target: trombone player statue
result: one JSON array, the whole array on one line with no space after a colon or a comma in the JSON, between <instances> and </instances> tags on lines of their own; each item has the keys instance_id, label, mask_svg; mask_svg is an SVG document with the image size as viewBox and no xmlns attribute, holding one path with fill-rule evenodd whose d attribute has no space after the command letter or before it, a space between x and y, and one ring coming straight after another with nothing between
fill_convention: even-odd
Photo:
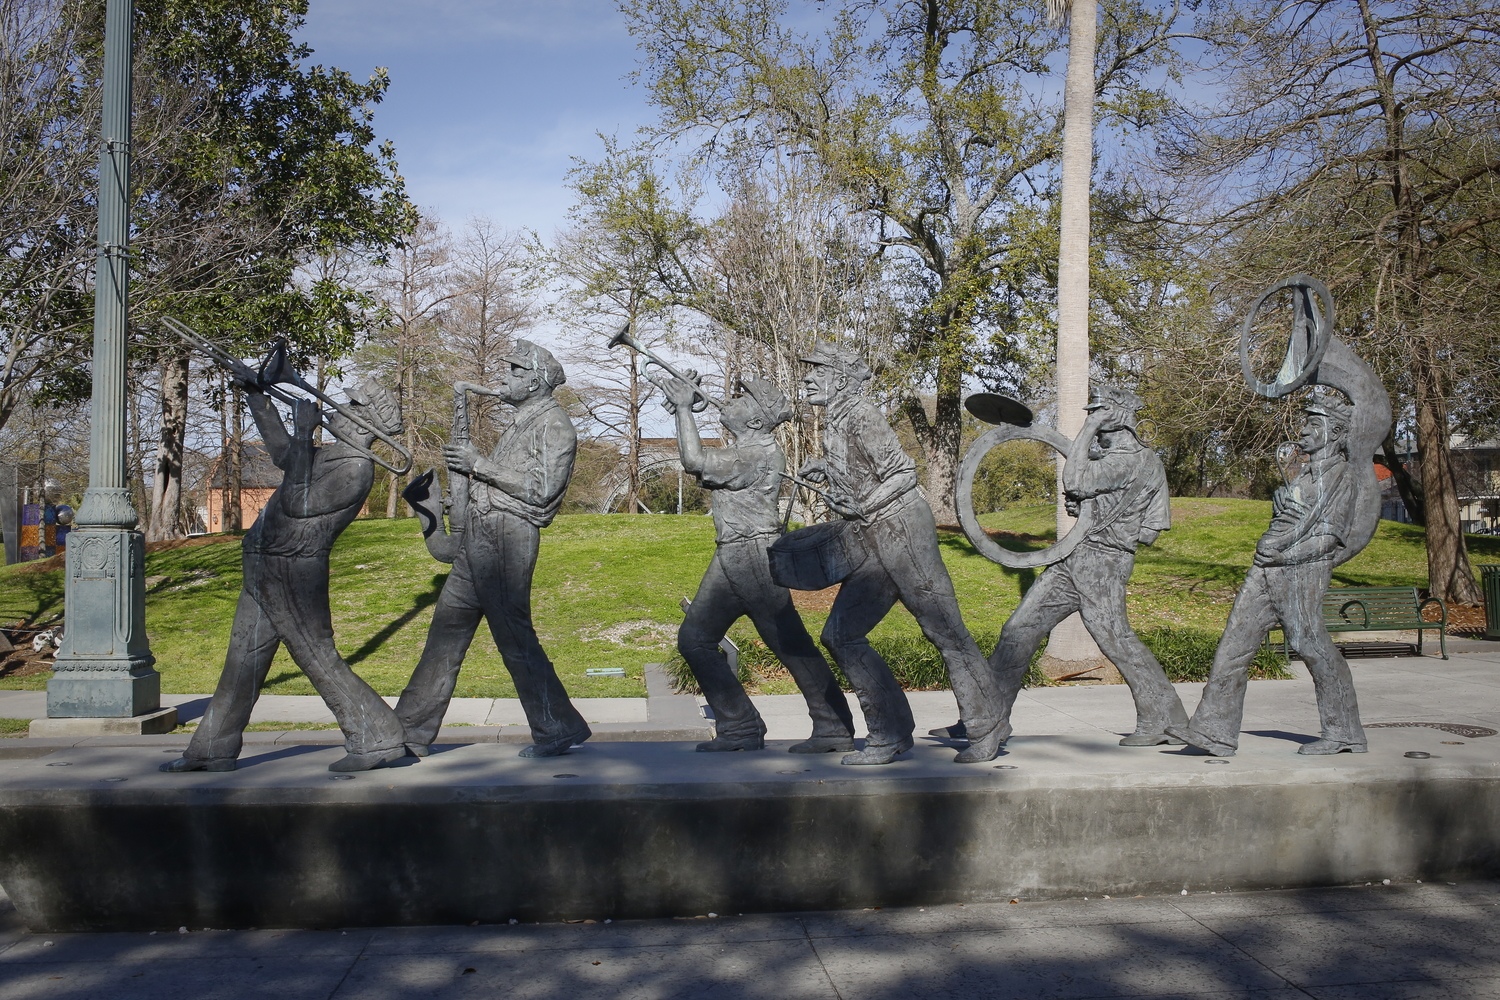
<instances>
[{"instance_id":1,"label":"trombone player statue","mask_svg":"<svg viewBox=\"0 0 1500 1000\"><path fill-rule=\"evenodd\" d=\"M398 399L372 380L348 393L348 405L332 403L333 413L323 415L316 404L275 390L278 382L307 386L287 370L284 342L277 344L260 375L216 351L209 351L247 393L249 407L271 458L284 473L281 484L242 541L244 585L235 613L224 669L207 710L182 757L161 767L170 772L234 770L242 743L242 735L278 647L283 643L332 711L346 739L347 755L328 769L341 772L370 770L405 756L404 731L393 709L341 659L334 642L329 600L329 554L340 533L359 515L374 480L372 445L377 436L389 440L403 429ZM293 431L289 434L268 392L293 405ZM312 438L321 422L334 436L335 442L317 446Z\"/></svg>"},{"instance_id":2,"label":"trombone player statue","mask_svg":"<svg viewBox=\"0 0 1500 1000\"><path fill-rule=\"evenodd\" d=\"M675 417L682 467L712 493L717 548L678 633L678 649L690 667L715 715L716 736L696 748L704 752L764 749L765 724L718 646L732 624L748 614L766 645L789 670L805 700L814 724L811 737L789 748L791 753L854 751L852 714L835 677L794 607L789 590L772 580L767 549L781 535L778 506L786 460L774 436L774 428L794 417L790 400L773 384L759 376L742 381L743 394L725 402L708 397L698 385L673 371L670 380L658 382ZM720 407L722 426L734 442L729 446L704 449L692 410L699 397ZM624 342L651 358L649 351L628 340Z\"/></svg>"},{"instance_id":3,"label":"trombone player statue","mask_svg":"<svg viewBox=\"0 0 1500 1000\"><path fill-rule=\"evenodd\" d=\"M573 468L577 444L576 429L552 392L566 379L561 365L547 350L527 340L518 340L506 360L510 367L504 383L497 390L461 385L458 390L492 395L516 407L516 413L487 458L467 440L467 426L444 449L455 498L461 494L458 484L467 479L464 507L452 510L456 539L434 549L434 530L441 525L441 512L429 507L430 471L407 489L407 500L421 513L429 549L440 558L451 550L453 568L439 596L423 653L396 707L410 752L425 757L441 725L465 655L481 619L486 620L527 715L534 743L519 754L524 757L552 757L587 739L592 733L570 700L536 635L531 612L531 587L542 528L551 523L561 505Z\"/></svg>"}]
</instances>

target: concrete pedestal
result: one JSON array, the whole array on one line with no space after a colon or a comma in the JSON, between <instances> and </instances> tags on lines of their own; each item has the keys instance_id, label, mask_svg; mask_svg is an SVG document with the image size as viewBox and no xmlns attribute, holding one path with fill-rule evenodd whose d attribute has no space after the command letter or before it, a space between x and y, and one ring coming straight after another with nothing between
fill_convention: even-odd
<instances>
[{"instance_id":1,"label":"concrete pedestal","mask_svg":"<svg viewBox=\"0 0 1500 1000\"><path fill-rule=\"evenodd\" d=\"M1148 893L1500 875L1500 739L1454 742L1442 731L1375 729L1367 756L1299 757L1286 733L1247 736L1240 755L1223 763L1170 748L1123 749L1106 734L1022 737L994 764L957 766L948 747L927 744L888 768L841 767L837 755L795 757L782 741L759 753L697 754L690 743L594 744L555 759L523 760L503 743L446 747L419 763L342 778L325 770L342 749L310 746L248 749L236 773L161 774L156 768L176 753L156 747L72 748L29 760L0 760L0 880L33 930L313 927L672 916ZM1430 752L1428 759L1405 759L1407 749Z\"/></svg>"},{"instance_id":2,"label":"concrete pedestal","mask_svg":"<svg viewBox=\"0 0 1500 1000\"><path fill-rule=\"evenodd\" d=\"M65 737L158 735L171 732L177 725L177 708L169 707L133 717L78 718L72 717L33 719L28 729L28 736L44 738Z\"/></svg>"}]
</instances>

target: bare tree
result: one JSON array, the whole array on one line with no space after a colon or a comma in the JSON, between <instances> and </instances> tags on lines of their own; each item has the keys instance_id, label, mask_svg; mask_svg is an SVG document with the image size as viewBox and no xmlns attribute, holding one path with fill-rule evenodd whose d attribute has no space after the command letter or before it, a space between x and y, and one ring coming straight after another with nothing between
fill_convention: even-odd
<instances>
[{"instance_id":1,"label":"bare tree","mask_svg":"<svg viewBox=\"0 0 1500 1000\"><path fill-rule=\"evenodd\" d=\"M424 214L403 246L391 254L387 265L375 270L371 292L383 310L384 321L355 361L358 368L375 375L400 398L405 426L403 444L416 455L430 458L448 434L452 414L441 401L445 359L442 345L445 314L463 289L455 281L452 236L434 215ZM400 476L389 474L385 516L397 517Z\"/></svg>"},{"instance_id":2,"label":"bare tree","mask_svg":"<svg viewBox=\"0 0 1500 1000\"><path fill-rule=\"evenodd\" d=\"M526 291L533 280L530 269L531 261L521 240L484 217L470 218L452 249L452 283L457 292L444 312L442 336L447 355L447 381L494 385L506 369L501 361L516 339L530 327L532 318ZM493 411L493 400L482 397L471 399L474 441L484 448L489 422L482 418Z\"/></svg>"},{"instance_id":3,"label":"bare tree","mask_svg":"<svg viewBox=\"0 0 1500 1000\"><path fill-rule=\"evenodd\" d=\"M1449 446L1454 407L1481 368L1494 364L1493 328L1475 319L1494 314L1492 261L1500 218L1499 92L1495 87L1500 20L1485 0L1425 0L1397 6L1327 0L1274 2L1208 4L1199 30L1211 45L1212 103L1181 119L1169 152L1171 169L1199 177L1213 196L1216 211L1199 220L1215 234L1227 265L1226 300L1279 273L1307 269L1325 276L1340 301L1340 325L1357 333L1362 354L1400 356L1405 370L1391 388L1409 392L1419 450L1427 530L1429 585L1436 596L1473 604L1481 599L1466 556Z\"/></svg>"}]
</instances>

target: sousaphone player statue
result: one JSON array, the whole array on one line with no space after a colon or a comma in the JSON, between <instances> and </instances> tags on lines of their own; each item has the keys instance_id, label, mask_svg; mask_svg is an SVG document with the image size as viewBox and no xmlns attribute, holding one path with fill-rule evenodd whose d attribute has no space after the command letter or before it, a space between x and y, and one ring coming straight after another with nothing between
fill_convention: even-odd
<instances>
[{"instance_id":1,"label":"sousaphone player statue","mask_svg":"<svg viewBox=\"0 0 1500 1000\"><path fill-rule=\"evenodd\" d=\"M1302 657L1315 683L1322 737L1299 747L1301 755L1327 755L1368 750L1350 669L1323 624L1322 605L1334 568L1359 553L1371 539L1379 518L1380 498L1373 458L1390 427L1392 416L1388 395L1376 373L1333 333L1334 302L1325 284L1299 274L1273 285L1252 305L1242 328L1240 347L1242 372L1251 390L1265 398L1281 398L1310 384L1337 391L1316 391L1306 403L1297 445L1303 457L1274 495L1272 521L1256 547L1253 564L1233 604L1201 700L1189 725L1172 726L1168 731L1210 754L1229 757L1237 751L1249 666L1267 631L1280 626ZM1284 361L1274 383L1261 383L1252 370L1250 354L1253 327L1262 308L1284 290L1292 292L1294 325Z\"/></svg>"},{"instance_id":2,"label":"sousaphone player statue","mask_svg":"<svg viewBox=\"0 0 1500 1000\"><path fill-rule=\"evenodd\" d=\"M1010 409L984 405L1000 397L969 397L968 408L982 418L1003 420L973 443L961 466L957 502L962 527L970 540L987 558L1014 569L1048 567L1028 590L1004 626L990 661L1000 681L1002 726L1008 735L1010 714L1035 651L1055 626L1076 611L1106 657L1119 669L1131 690L1137 713L1136 730L1119 741L1122 746L1152 746L1183 741L1166 733L1167 726L1186 722L1185 710L1157 660L1135 633L1127 617L1126 594L1138 544L1150 544L1171 525L1166 476L1158 456L1137 437L1137 413L1144 401L1122 386L1093 386L1086 423L1072 442L1052 427L1032 426L1029 411L1012 401ZM1067 456L1062 479L1067 510L1079 520L1061 541L1039 552L1010 552L991 540L976 520L972 498L973 479L988 450L1005 441L1025 438L1044 442Z\"/></svg>"}]
</instances>

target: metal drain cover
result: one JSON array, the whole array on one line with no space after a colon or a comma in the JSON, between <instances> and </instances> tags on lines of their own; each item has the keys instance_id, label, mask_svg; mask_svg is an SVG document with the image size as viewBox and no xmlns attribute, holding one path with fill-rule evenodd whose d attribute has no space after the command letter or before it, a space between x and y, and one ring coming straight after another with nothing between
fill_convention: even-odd
<instances>
[{"instance_id":1,"label":"metal drain cover","mask_svg":"<svg viewBox=\"0 0 1500 1000\"><path fill-rule=\"evenodd\" d=\"M1385 722L1381 723L1366 723L1363 728L1411 728L1420 727L1436 729L1453 735L1466 737L1471 739L1494 736L1500 733L1495 729L1465 724L1437 722Z\"/></svg>"}]
</instances>

